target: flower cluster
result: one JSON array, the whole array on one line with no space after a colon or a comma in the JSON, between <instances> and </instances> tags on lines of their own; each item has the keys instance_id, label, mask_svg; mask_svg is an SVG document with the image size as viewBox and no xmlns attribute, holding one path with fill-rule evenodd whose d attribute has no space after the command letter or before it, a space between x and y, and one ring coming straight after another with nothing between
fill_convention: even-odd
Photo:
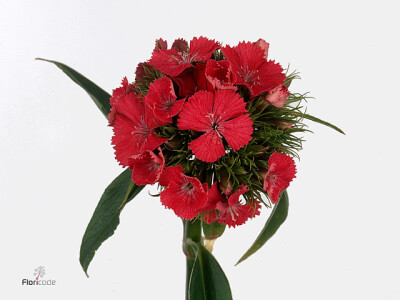
<instances>
[{"instance_id":1,"label":"flower cluster","mask_svg":"<svg viewBox=\"0 0 400 300\"><path fill-rule=\"evenodd\" d=\"M159 183L162 189L160 196L161 203L183 219L201 218L206 223L218 222L230 226L240 225L260 213L261 203L269 206L265 199L277 204L280 196L295 176L296 170L292 156L301 148L301 140L293 134L305 130L298 113L303 95L289 93L288 86L296 74L286 76L282 67L268 58L269 44L261 39L254 43L242 42L233 47L227 45L223 47L219 42L202 37L192 39L189 43L182 39L175 40L170 49L163 39L157 40L150 60L137 65L135 82L131 83L124 77L121 87L116 88L110 101L112 106L109 118L114 134L112 140L116 157L120 164L132 170L132 180L138 185Z\"/></svg>"}]
</instances>

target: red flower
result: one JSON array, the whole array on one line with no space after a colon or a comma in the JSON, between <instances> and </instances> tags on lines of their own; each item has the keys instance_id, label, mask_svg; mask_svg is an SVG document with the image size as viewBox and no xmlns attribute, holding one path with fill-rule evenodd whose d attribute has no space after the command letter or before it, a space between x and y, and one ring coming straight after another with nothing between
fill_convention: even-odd
<instances>
[{"instance_id":1,"label":"red flower","mask_svg":"<svg viewBox=\"0 0 400 300\"><path fill-rule=\"evenodd\" d=\"M168 46L167 41L166 41L161 38L155 41L155 47L153 51L157 51L161 49L165 49L164 50L168 48Z\"/></svg>"},{"instance_id":2,"label":"red flower","mask_svg":"<svg viewBox=\"0 0 400 300\"><path fill-rule=\"evenodd\" d=\"M205 76L212 85L214 89L231 89L236 91L237 88L233 85L236 81L236 75L232 72L231 65L228 60L216 61L211 59L207 63L205 72Z\"/></svg>"},{"instance_id":3,"label":"red flower","mask_svg":"<svg viewBox=\"0 0 400 300\"><path fill-rule=\"evenodd\" d=\"M278 203L280 194L286 189L287 189L291 181L295 178L296 170L295 164L293 158L283 153L274 152L271 156L268 161L268 171L264 179L264 184L263 188L267 193L273 204Z\"/></svg>"},{"instance_id":4,"label":"red flower","mask_svg":"<svg viewBox=\"0 0 400 300\"><path fill-rule=\"evenodd\" d=\"M129 84L127 77L123 77L121 84L122 86L117 88L113 90L113 94L111 98L110 99L110 103L112 106L110 113L108 115L109 123L111 126L114 121L115 114L116 110L115 110L114 106L119 100L121 98L125 95L129 93L133 92L133 84Z\"/></svg>"},{"instance_id":5,"label":"red flower","mask_svg":"<svg viewBox=\"0 0 400 300\"><path fill-rule=\"evenodd\" d=\"M184 219L191 219L197 216L200 210L207 202L207 183L202 184L197 178L187 176L182 173L177 173L179 167L172 167L175 169L168 169L169 174L164 178L160 178L160 182L166 180L168 184L167 188L160 193L160 198L161 202L164 206L173 210L176 215ZM175 175L172 180L171 175ZM163 172L162 176L164 176Z\"/></svg>"},{"instance_id":6,"label":"red flower","mask_svg":"<svg viewBox=\"0 0 400 300\"><path fill-rule=\"evenodd\" d=\"M153 52L152 56L149 62L152 65L162 72L172 77L176 77L188 68L192 67L194 62L206 62L211 56L214 51L220 48L220 44L216 42L203 37L193 38L190 42L190 48L186 51L180 49L184 48L182 42L176 42L176 46L168 50L162 49Z\"/></svg>"},{"instance_id":7,"label":"red flower","mask_svg":"<svg viewBox=\"0 0 400 300\"><path fill-rule=\"evenodd\" d=\"M265 100L269 102L274 106L279 108L283 107L287 100L290 94L287 87L284 85L280 85L268 91L265 96Z\"/></svg>"},{"instance_id":8,"label":"red flower","mask_svg":"<svg viewBox=\"0 0 400 300\"><path fill-rule=\"evenodd\" d=\"M248 191L247 187L245 185L241 185L238 190L227 199L220 194L216 181L208 192L208 200L207 205L202 209L207 211L203 217L204 222L209 224L216 221L220 223L228 225L229 227L233 227L244 224L248 219L260 214L260 206L257 200L254 200L250 203L242 204L239 199L241 195Z\"/></svg>"},{"instance_id":9,"label":"red flower","mask_svg":"<svg viewBox=\"0 0 400 300\"><path fill-rule=\"evenodd\" d=\"M259 39L256 43L255 41L255 45L259 46L264 52L264 58L267 59L268 55L269 46L269 42L268 44L265 40L261 39Z\"/></svg>"},{"instance_id":10,"label":"red flower","mask_svg":"<svg viewBox=\"0 0 400 300\"><path fill-rule=\"evenodd\" d=\"M184 103L185 99L175 101L177 97L175 94L173 85L171 80L167 77L163 77L156 80L150 84L147 96L145 97L145 101L148 106L153 110L154 116L158 119L163 122L172 122L172 117L178 114L182 107Z\"/></svg>"},{"instance_id":11,"label":"red flower","mask_svg":"<svg viewBox=\"0 0 400 300\"><path fill-rule=\"evenodd\" d=\"M129 158L129 164L132 171L132 181L138 185L154 184L159 178L161 174L164 167L165 162L160 146L158 149L159 152L157 156L153 151L147 150L139 154Z\"/></svg>"},{"instance_id":12,"label":"red flower","mask_svg":"<svg viewBox=\"0 0 400 300\"><path fill-rule=\"evenodd\" d=\"M285 75L281 66L273 61L267 61L264 57L265 53L262 48L249 42L241 42L235 47L227 46L221 49L227 60L231 63L233 72L237 77L236 85L243 85L247 87L250 93L250 97L252 98L274 87L283 83L285 79Z\"/></svg>"},{"instance_id":13,"label":"red flower","mask_svg":"<svg viewBox=\"0 0 400 300\"><path fill-rule=\"evenodd\" d=\"M115 119L113 125L114 134L112 138L112 143L114 146L116 158L122 166L129 166L129 158L148 150L152 151L168 139L157 136L153 130L162 124L158 124L155 122L154 115L151 109L145 106L141 98L139 98L133 93L129 93L121 98L115 106L116 110Z\"/></svg>"},{"instance_id":14,"label":"red flower","mask_svg":"<svg viewBox=\"0 0 400 300\"><path fill-rule=\"evenodd\" d=\"M206 133L189 143L189 147L198 159L207 162L213 162L225 154L225 149L221 138L224 137L228 144L233 150L237 150L246 145L251 139L251 135L253 131L252 122L246 109L244 100L238 94L231 90L219 90L214 93L205 91L198 92L188 99L179 115L178 124L178 128L182 130L194 130Z\"/></svg>"}]
</instances>

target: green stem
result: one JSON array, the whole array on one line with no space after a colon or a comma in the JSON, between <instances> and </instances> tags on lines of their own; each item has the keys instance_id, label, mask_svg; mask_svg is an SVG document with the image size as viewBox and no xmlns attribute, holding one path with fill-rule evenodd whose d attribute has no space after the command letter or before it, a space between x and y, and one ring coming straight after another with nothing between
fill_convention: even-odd
<instances>
[{"instance_id":1,"label":"green stem","mask_svg":"<svg viewBox=\"0 0 400 300\"><path fill-rule=\"evenodd\" d=\"M195 260L195 255L192 249L187 245L186 240L190 239L195 242L200 243L201 241L201 221L199 220L190 221L186 220L183 220L184 229L183 240L183 250L186 256L186 280L185 299L188 300L188 295L189 283L190 277Z\"/></svg>"}]
</instances>

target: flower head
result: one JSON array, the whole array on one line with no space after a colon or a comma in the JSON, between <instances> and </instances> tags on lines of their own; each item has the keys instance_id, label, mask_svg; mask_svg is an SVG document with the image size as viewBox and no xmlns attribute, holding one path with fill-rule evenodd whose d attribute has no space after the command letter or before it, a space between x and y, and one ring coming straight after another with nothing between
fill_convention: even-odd
<instances>
[{"instance_id":1,"label":"flower head","mask_svg":"<svg viewBox=\"0 0 400 300\"><path fill-rule=\"evenodd\" d=\"M158 119L163 122L172 122L172 117L178 114L182 107L184 103L185 99L183 99L176 101L177 98L175 94L172 82L168 77L163 77L156 80L150 84L148 93L145 99L146 104L153 110L154 116Z\"/></svg>"},{"instance_id":2,"label":"flower head","mask_svg":"<svg viewBox=\"0 0 400 300\"><path fill-rule=\"evenodd\" d=\"M153 151L147 150L137 155L132 156L129 160L129 166L132 171L132 178L133 182L139 185L153 184L158 181L164 167L165 162L160 146L158 149L158 156Z\"/></svg>"},{"instance_id":3,"label":"flower head","mask_svg":"<svg viewBox=\"0 0 400 300\"><path fill-rule=\"evenodd\" d=\"M233 72L237 76L237 80L236 84L246 86L248 89L250 94L250 98L257 96L263 92L267 91L272 88L283 83L285 79L285 75L281 66L270 60L268 62L264 57L266 52L261 47L249 42L241 42L235 47L227 46L221 49L227 60L231 63Z\"/></svg>"},{"instance_id":4,"label":"flower head","mask_svg":"<svg viewBox=\"0 0 400 300\"><path fill-rule=\"evenodd\" d=\"M245 107L245 102L238 94L231 90L218 90L214 93L206 91L198 92L188 99L179 115L178 124L178 128L182 130L193 130L205 133L190 143L189 147L198 159L207 162L213 162L225 154L225 148L222 141L223 136L228 144L233 150L237 150L244 146L250 141L253 130L252 126L253 124Z\"/></svg>"},{"instance_id":5,"label":"flower head","mask_svg":"<svg viewBox=\"0 0 400 300\"><path fill-rule=\"evenodd\" d=\"M295 177L296 171L296 167L293 158L283 153L274 152L271 156L268 161L268 171L264 178L264 183L263 188L267 193L273 204L278 203L280 194L286 189L287 189L290 183Z\"/></svg>"},{"instance_id":6,"label":"flower head","mask_svg":"<svg viewBox=\"0 0 400 300\"><path fill-rule=\"evenodd\" d=\"M154 131L160 124L156 123L152 110L144 105L142 97L141 99L133 93L129 93L121 98L115 106L116 111L113 126L113 130L114 134L112 138L112 143L114 146L116 158L122 166L129 166L129 159L133 156L148 150L152 151L169 139L159 137Z\"/></svg>"},{"instance_id":7,"label":"flower head","mask_svg":"<svg viewBox=\"0 0 400 300\"><path fill-rule=\"evenodd\" d=\"M207 184L202 184L197 178L184 175L183 173L178 173L180 167L176 167L168 170L169 174L163 178L160 178L160 183L168 183L167 188L161 192L160 197L161 203L168 208L172 209L176 215L184 219L191 219L197 216L200 210L207 202ZM171 178L171 174L175 175L173 179Z\"/></svg>"},{"instance_id":8,"label":"flower head","mask_svg":"<svg viewBox=\"0 0 400 300\"><path fill-rule=\"evenodd\" d=\"M165 49L159 49L153 53L149 63L155 67L160 71L172 77L176 77L188 68L192 67L194 62L206 62L211 56L214 51L220 48L220 44L212 40L202 37L198 38L194 38L190 41L190 45L188 49L185 49L184 42L175 42L175 47L167 50Z\"/></svg>"}]
</instances>

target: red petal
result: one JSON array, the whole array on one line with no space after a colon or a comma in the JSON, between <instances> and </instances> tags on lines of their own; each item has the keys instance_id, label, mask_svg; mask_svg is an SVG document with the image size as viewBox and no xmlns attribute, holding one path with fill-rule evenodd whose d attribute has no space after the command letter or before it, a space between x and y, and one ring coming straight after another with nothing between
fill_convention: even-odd
<instances>
[{"instance_id":1,"label":"red petal","mask_svg":"<svg viewBox=\"0 0 400 300\"><path fill-rule=\"evenodd\" d=\"M160 148L158 148L160 154L156 155L154 152L148 150L138 155L134 156L129 159L130 168L132 169L132 180L138 185L154 184L159 178L164 167L165 162Z\"/></svg>"},{"instance_id":2,"label":"red petal","mask_svg":"<svg viewBox=\"0 0 400 300\"><path fill-rule=\"evenodd\" d=\"M193 75L193 70L191 69L187 69L178 76L173 78L173 81L178 85L179 89L179 96L181 97L185 97L193 95L196 91L196 83L195 79Z\"/></svg>"},{"instance_id":3,"label":"red petal","mask_svg":"<svg viewBox=\"0 0 400 300\"><path fill-rule=\"evenodd\" d=\"M189 52L193 58L195 59L193 60L206 62L210 58L214 51L218 50L220 48L220 44L214 40L211 40L207 38L200 36L199 38L195 37L190 41L190 45Z\"/></svg>"},{"instance_id":4,"label":"red petal","mask_svg":"<svg viewBox=\"0 0 400 300\"><path fill-rule=\"evenodd\" d=\"M214 89L230 89L236 91L237 88L233 85L236 81L236 77L231 68L231 64L227 60L217 61L210 59L207 63L205 72L205 76L212 85Z\"/></svg>"},{"instance_id":5,"label":"red petal","mask_svg":"<svg viewBox=\"0 0 400 300\"><path fill-rule=\"evenodd\" d=\"M208 116L212 109L214 97L213 93L204 91L199 91L189 98L188 101L184 105L179 115L178 124L178 128L182 130L192 130L204 132L210 130L212 125L209 116Z\"/></svg>"},{"instance_id":6,"label":"red petal","mask_svg":"<svg viewBox=\"0 0 400 300\"><path fill-rule=\"evenodd\" d=\"M231 90L217 90L215 93L215 97L213 105L213 109L209 111L214 114L218 124L222 123L221 122L229 120L241 115L248 112L245 107L246 105L243 98L241 98L239 94Z\"/></svg>"},{"instance_id":7,"label":"red petal","mask_svg":"<svg viewBox=\"0 0 400 300\"><path fill-rule=\"evenodd\" d=\"M221 129L219 131L223 136L231 147L235 151L248 144L252 139L251 135L253 132L253 122L250 118L248 114L243 114L229 121L225 122L221 125Z\"/></svg>"},{"instance_id":8,"label":"red petal","mask_svg":"<svg viewBox=\"0 0 400 300\"><path fill-rule=\"evenodd\" d=\"M163 171L159 179L159 184L162 186L168 186L171 181L176 180L180 178L184 175L183 172L182 166L180 165L176 166L174 166L166 167Z\"/></svg>"},{"instance_id":9,"label":"red petal","mask_svg":"<svg viewBox=\"0 0 400 300\"><path fill-rule=\"evenodd\" d=\"M221 138L217 131L213 130L210 130L198 138L189 143L189 147L194 153L196 158L201 160L205 162L213 162L217 160L221 156L225 155L225 149L222 142Z\"/></svg>"}]
</instances>

